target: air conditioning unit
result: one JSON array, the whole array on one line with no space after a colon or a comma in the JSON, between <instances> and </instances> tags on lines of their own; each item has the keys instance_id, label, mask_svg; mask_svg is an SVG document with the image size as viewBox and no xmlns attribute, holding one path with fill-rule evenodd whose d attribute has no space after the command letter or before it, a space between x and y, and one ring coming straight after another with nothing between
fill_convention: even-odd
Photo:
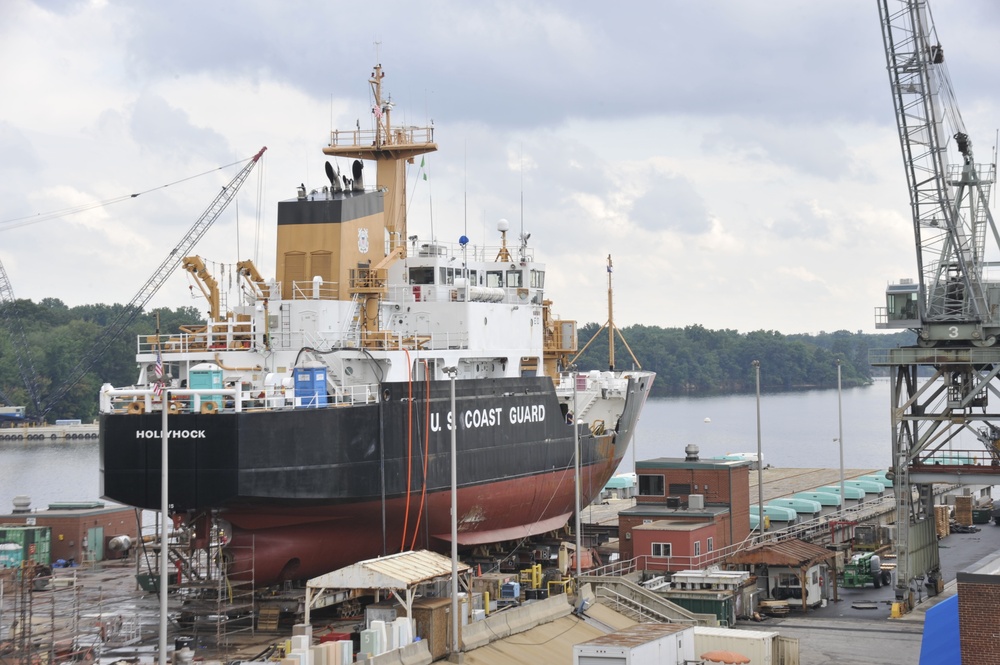
<instances>
[{"instance_id":1,"label":"air conditioning unit","mask_svg":"<svg viewBox=\"0 0 1000 665\"><path fill-rule=\"evenodd\" d=\"M688 505L691 510L704 510L705 506L705 498L703 494L691 494L688 498Z\"/></svg>"},{"instance_id":2,"label":"air conditioning unit","mask_svg":"<svg viewBox=\"0 0 1000 665\"><path fill-rule=\"evenodd\" d=\"M678 496L668 496L666 500L666 504L668 508L679 509L681 504L680 497Z\"/></svg>"}]
</instances>

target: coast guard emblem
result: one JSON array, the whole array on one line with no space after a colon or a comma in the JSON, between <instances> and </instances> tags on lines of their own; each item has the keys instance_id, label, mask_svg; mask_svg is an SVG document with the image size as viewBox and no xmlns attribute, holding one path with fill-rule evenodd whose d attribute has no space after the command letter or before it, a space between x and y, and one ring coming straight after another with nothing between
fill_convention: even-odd
<instances>
[{"instance_id":1,"label":"coast guard emblem","mask_svg":"<svg viewBox=\"0 0 1000 665\"><path fill-rule=\"evenodd\" d=\"M359 252L363 254L367 254L369 249L369 239L368 232L367 228L358 228L358 246Z\"/></svg>"}]
</instances>

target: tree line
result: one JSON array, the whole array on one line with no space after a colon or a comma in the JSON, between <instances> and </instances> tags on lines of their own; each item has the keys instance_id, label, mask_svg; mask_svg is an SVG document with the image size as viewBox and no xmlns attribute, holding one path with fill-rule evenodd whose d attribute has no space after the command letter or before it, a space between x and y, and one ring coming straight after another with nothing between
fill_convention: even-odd
<instances>
[{"instance_id":1,"label":"tree line","mask_svg":"<svg viewBox=\"0 0 1000 665\"><path fill-rule=\"evenodd\" d=\"M63 386L80 360L100 339L108 325L117 318L125 306L97 304L69 307L57 298L46 298L37 303L27 300L17 300L13 309L7 304L8 324L18 322L23 330L28 350L26 355L20 352L20 345L13 345L10 334L0 334L0 389L13 405L27 405L28 416L34 415L29 391L21 377L18 356L30 374L32 366L38 394L43 405L47 405L47 397ZM133 384L139 375L135 360L138 336L151 334L156 328L158 315L161 333L178 333L180 325L204 322L202 314L194 306L172 309L163 308L141 313L113 343L104 354L97 358L84 376L45 416L48 422L64 418L78 418L86 422L92 421L98 416L100 387L106 382L118 386Z\"/></svg>"},{"instance_id":2,"label":"tree line","mask_svg":"<svg viewBox=\"0 0 1000 665\"><path fill-rule=\"evenodd\" d=\"M615 365L618 370L634 367L629 347L642 367L657 372L652 394L658 396L754 391L756 377L752 361L759 360L762 391L837 387L836 359L840 359L844 388L868 383L879 371L868 363L868 350L912 345L915 341L910 331L887 334L852 333L844 330L828 333L786 335L769 329L742 333L732 329L710 330L698 324L680 328L634 325L619 330L628 347L616 336ZM37 303L27 300L16 301L16 314L24 333L41 401L61 387L84 354L88 352L125 306L97 304L69 307L57 298L46 298ZM202 313L192 306L173 309L164 308L141 313L103 355L97 359L83 378L48 413L47 420L78 418L88 422L97 417L99 388L106 382L118 386L132 384L138 376L135 360L138 336L152 333L159 322L161 334L179 333L179 326L205 322ZM21 378L17 356L9 334L0 334L0 389L14 405L31 405L30 395ZM580 370L608 369L608 333L595 323L588 323L579 329L580 347L594 339L576 363Z\"/></svg>"},{"instance_id":3,"label":"tree line","mask_svg":"<svg viewBox=\"0 0 1000 665\"><path fill-rule=\"evenodd\" d=\"M634 325L620 329L621 336L615 336L615 369L627 369L635 366L630 349L641 367L658 373L651 394L655 396L748 392L756 390L756 372L752 361L759 360L761 389L770 391L837 387L837 359L841 361L841 382L844 387L863 385L884 372L884 368L872 367L868 360L868 350L912 345L916 342L913 333L908 331L886 334L853 333L844 330L828 333L787 335L771 330L760 330L744 333L731 329L711 330L697 324L679 328ZM595 323L588 323L579 329L580 348L591 342L575 363L582 370L607 369L609 364L608 330Z\"/></svg>"}]
</instances>

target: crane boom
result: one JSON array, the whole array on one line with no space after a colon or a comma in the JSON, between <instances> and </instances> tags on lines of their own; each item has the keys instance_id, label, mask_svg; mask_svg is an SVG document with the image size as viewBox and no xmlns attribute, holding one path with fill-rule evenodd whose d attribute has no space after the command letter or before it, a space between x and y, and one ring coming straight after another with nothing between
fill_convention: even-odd
<instances>
[{"instance_id":1,"label":"crane boom","mask_svg":"<svg viewBox=\"0 0 1000 665\"><path fill-rule=\"evenodd\" d=\"M220 192L181 240L169 253L165 259L132 299L102 333L100 340L82 357L70 372L66 381L57 391L50 396L40 415L44 417L85 374L122 332L132 323L152 297L162 286L233 199L267 148L263 147L236 175Z\"/></svg>"},{"instance_id":2,"label":"crane boom","mask_svg":"<svg viewBox=\"0 0 1000 665\"><path fill-rule=\"evenodd\" d=\"M7 329L10 335L12 347L18 366L21 378L28 391L33 406L36 413L40 411L41 407L36 374L30 354L28 345L16 306L16 299L6 271L0 262L0 309ZM0 392L0 399L9 404L9 398Z\"/></svg>"},{"instance_id":3,"label":"crane boom","mask_svg":"<svg viewBox=\"0 0 1000 665\"><path fill-rule=\"evenodd\" d=\"M878 328L910 328L917 332L922 346L956 343L991 346L1000 332L1000 282L984 282L988 240L991 249L1000 252L1000 238L987 202L995 174L995 165L975 163L972 143L959 112L944 55L926 0L880 0L879 5L886 60L908 188L916 249L918 281L889 286L886 308L877 315ZM950 149L958 162L949 166L947 160Z\"/></svg>"}]
</instances>

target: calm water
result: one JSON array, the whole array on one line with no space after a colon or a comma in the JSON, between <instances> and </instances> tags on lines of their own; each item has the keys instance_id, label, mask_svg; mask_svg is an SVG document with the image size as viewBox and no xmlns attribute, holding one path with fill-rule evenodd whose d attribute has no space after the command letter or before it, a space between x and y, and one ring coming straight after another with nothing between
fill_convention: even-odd
<instances>
[{"instance_id":1,"label":"calm water","mask_svg":"<svg viewBox=\"0 0 1000 665\"><path fill-rule=\"evenodd\" d=\"M634 448L635 459L683 456L686 444L697 444L703 457L739 452L757 452L755 395L731 395L699 398L650 399L641 417ZM93 500L99 498L98 443L30 444L5 442L0 445L0 513L9 511L15 494L30 495L33 507L40 508L54 501ZM839 467L837 390L816 390L790 393L764 394L761 398L761 440L765 463L782 467ZM889 416L890 388L888 381L877 381L872 386L842 390L845 468L888 468L891 449ZM633 455L628 454L620 471L632 471Z\"/></svg>"}]
</instances>

